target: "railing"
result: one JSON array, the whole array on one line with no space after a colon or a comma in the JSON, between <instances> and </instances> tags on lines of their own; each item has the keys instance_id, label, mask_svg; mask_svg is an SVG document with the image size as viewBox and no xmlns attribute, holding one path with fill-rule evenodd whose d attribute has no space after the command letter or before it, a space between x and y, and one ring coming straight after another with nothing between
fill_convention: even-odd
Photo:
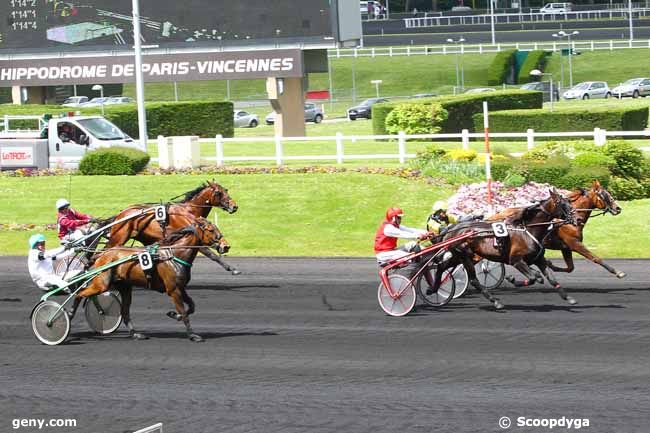
<instances>
[{"instance_id":1,"label":"railing","mask_svg":"<svg viewBox=\"0 0 650 433\"><path fill-rule=\"evenodd\" d=\"M604 10L574 11L563 13L542 13L538 12L520 13L504 13L494 14L494 22L498 24L555 21L601 19L628 18L628 11L623 9L618 9L614 10ZM485 14L481 15L432 16L416 18L404 18L403 20L406 28L414 28L461 25L472 25L489 24L491 21L491 14ZM632 9L632 17L640 18L650 15L650 9L644 8Z\"/></svg>"},{"instance_id":2,"label":"railing","mask_svg":"<svg viewBox=\"0 0 650 433\"><path fill-rule=\"evenodd\" d=\"M41 131L47 124L47 123L42 116L24 115L5 115L1 118L0 134L17 134L32 135ZM33 130L29 128L22 128L10 129L10 121L26 121L24 120L34 121L38 129Z\"/></svg>"},{"instance_id":3,"label":"railing","mask_svg":"<svg viewBox=\"0 0 650 433\"><path fill-rule=\"evenodd\" d=\"M515 49L524 51L541 50L556 52L569 47L567 42L551 41L547 42L527 42L488 44L470 44L438 45L357 48L328 50L329 58L363 57L406 56L463 54L478 53L478 54L499 52L504 50ZM632 48L645 49L650 49L650 39L640 39L628 40L580 41L571 41L572 49L587 51L628 49Z\"/></svg>"},{"instance_id":4,"label":"railing","mask_svg":"<svg viewBox=\"0 0 650 433\"><path fill-rule=\"evenodd\" d=\"M223 138L220 134L213 139L200 139L204 143L215 143L216 157L203 157L202 160L215 161L217 166L223 166L230 162L248 161L252 162L273 161L279 166L286 161L323 161L332 160L341 165L344 161L357 160L396 159L402 164L417 155L407 152L407 141L412 139L437 141L442 140L453 141L458 140L463 149L469 149L470 139L480 139L484 138L484 133L470 133L467 129L458 134L439 134L409 135L402 132L396 135L373 135L345 136L340 132L333 136L301 137L291 137ZM650 128L643 131L608 131L595 127L593 131L571 132L536 132L532 129L519 133L490 133L490 139L507 138L520 138L527 143L527 149L533 149L536 138L580 138L593 139L596 145L604 145L609 137L638 137L646 138L650 137ZM283 143L300 142L314 142L332 141L336 150L334 154L313 155L285 155ZM345 154L345 142L374 141L379 140L395 140L395 147L396 153L372 154ZM268 143L274 146L274 156L225 156L224 145L229 143ZM158 140L159 146L164 145L166 138L161 136Z\"/></svg>"}]
</instances>

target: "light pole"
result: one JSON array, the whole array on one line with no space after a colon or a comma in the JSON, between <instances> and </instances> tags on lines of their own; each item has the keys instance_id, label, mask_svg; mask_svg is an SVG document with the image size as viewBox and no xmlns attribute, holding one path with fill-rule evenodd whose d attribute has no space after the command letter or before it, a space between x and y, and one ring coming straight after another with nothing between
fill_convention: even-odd
<instances>
[{"instance_id":1,"label":"light pole","mask_svg":"<svg viewBox=\"0 0 650 433\"><path fill-rule=\"evenodd\" d=\"M371 83L375 85L376 89L376 97L379 98L379 85L382 84L383 81L381 80L371 80Z\"/></svg>"},{"instance_id":2,"label":"light pole","mask_svg":"<svg viewBox=\"0 0 650 433\"><path fill-rule=\"evenodd\" d=\"M103 86L101 85L94 85L92 88L93 91L98 91L100 92L101 104L101 111L103 117L105 113L104 110L104 97Z\"/></svg>"},{"instance_id":3,"label":"light pole","mask_svg":"<svg viewBox=\"0 0 650 433\"><path fill-rule=\"evenodd\" d=\"M496 0L489 0L490 2L490 6L491 26L491 37L492 45L496 45L495 38L495 25L494 18L495 20L494 11L494 1Z\"/></svg>"},{"instance_id":4,"label":"light pole","mask_svg":"<svg viewBox=\"0 0 650 433\"><path fill-rule=\"evenodd\" d=\"M550 88L549 86L550 94L550 111L553 112L553 104L554 98L553 85L553 81L552 74L550 73L542 73L539 69L535 69L530 72L531 77L532 76L538 77L545 76L549 76L550 80Z\"/></svg>"},{"instance_id":5,"label":"light pole","mask_svg":"<svg viewBox=\"0 0 650 433\"><path fill-rule=\"evenodd\" d=\"M628 0L628 5L629 25L629 38L631 42L634 38L633 31L633 21L632 14L633 10L632 5L632 0Z\"/></svg>"},{"instance_id":6,"label":"light pole","mask_svg":"<svg viewBox=\"0 0 650 433\"><path fill-rule=\"evenodd\" d=\"M458 44L462 44L465 40L462 36L458 40L448 39L447 40L448 43L456 44L456 87L459 91L464 90L464 67L459 69L459 56L460 52L459 51Z\"/></svg>"},{"instance_id":7,"label":"light pole","mask_svg":"<svg viewBox=\"0 0 650 433\"><path fill-rule=\"evenodd\" d=\"M136 87L136 95L138 116L139 138L141 148L146 152L147 142L146 113L145 107L144 82L142 68L142 57L141 34L140 23L139 0L132 0L132 7L133 31L134 41L135 63Z\"/></svg>"},{"instance_id":8,"label":"light pole","mask_svg":"<svg viewBox=\"0 0 650 433\"><path fill-rule=\"evenodd\" d=\"M568 33L562 30L557 33L551 36L555 37L559 39L567 38L568 46L569 68L569 87L573 87L572 63L573 49L571 41L571 37L579 34L579 31L575 31ZM563 83L563 61L561 58L562 78L562 85Z\"/></svg>"}]
</instances>

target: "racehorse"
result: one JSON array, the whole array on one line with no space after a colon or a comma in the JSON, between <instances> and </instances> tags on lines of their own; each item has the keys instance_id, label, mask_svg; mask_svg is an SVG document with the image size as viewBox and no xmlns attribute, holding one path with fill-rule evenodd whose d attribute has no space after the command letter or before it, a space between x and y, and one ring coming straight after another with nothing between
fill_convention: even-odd
<instances>
[{"instance_id":1,"label":"racehorse","mask_svg":"<svg viewBox=\"0 0 650 433\"><path fill-rule=\"evenodd\" d=\"M505 220L508 235L498 242L493 222L484 221L461 223L452 227L438 239L443 240L468 232L476 232L475 236L451 248L452 258L438 266L435 275L434 286L427 291L436 291L439 286L444 270L462 264L467 271L471 284L478 290L498 309L503 309L503 304L489 292L487 288L481 286L476 276L473 259L477 256L493 261L510 264L520 271L526 278L520 285L527 286L535 282L544 283L541 275L533 271L528 265L536 264L548 280L558 291L561 297L571 304L576 304L575 300L566 293L556 280L546 265L543 246L544 238L558 226L572 220L572 208L568 200L552 189L549 198L539 204L526 208L515 218Z\"/></svg>"},{"instance_id":2,"label":"racehorse","mask_svg":"<svg viewBox=\"0 0 650 433\"><path fill-rule=\"evenodd\" d=\"M600 258L594 255L583 243L583 229L590 217L593 210L599 209L603 212L595 216L609 213L615 216L621 213L622 209L607 190L595 179L590 190L579 188L569 193L567 197L575 211L576 224L566 224L561 226L543 242L545 248L561 251L566 264L565 268L554 266L551 261L547 260L548 267L557 272L571 272L575 269L572 252L577 252L589 260L601 266L619 278L624 278L626 274L608 265ZM511 216L519 210L515 208L509 208L493 216L488 220L501 220Z\"/></svg>"},{"instance_id":3,"label":"racehorse","mask_svg":"<svg viewBox=\"0 0 650 433\"><path fill-rule=\"evenodd\" d=\"M134 215L150 208L155 204L142 204L130 206L115 216L110 218L109 221L116 221L126 217L127 220L112 227L106 248L125 245L129 239L134 239L145 245L149 245L164 238L168 230L177 230L190 224L198 217L206 218L213 207L218 207L232 214L237 211L238 207L236 203L229 195L227 190L217 183L208 181L196 188L174 198L184 197L181 201L165 204L167 218L162 225L156 218L154 212L143 213L139 215ZM212 252L209 247L200 248L200 252L234 274L240 274L237 270L224 262L220 257Z\"/></svg>"},{"instance_id":4,"label":"racehorse","mask_svg":"<svg viewBox=\"0 0 650 433\"><path fill-rule=\"evenodd\" d=\"M203 245L215 246L220 253L227 253L229 246L218 228L203 218L198 218L193 223L170 234L158 244L143 248L135 248L119 247L105 250L97 256L94 266L98 268L134 254L149 252L152 258L152 268L150 272L144 271L138 260L132 260L108 269L97 276L83 289L76 295L72 313L73 317L82 299L103 293L112 288L116 288L120 293L122 302L121 309L122 318L133 339L146 339L145 335L136 331L130 316L133 286L146 287L164 293L171 297L176 310L168 312L168 316L184 322L190 340L197 342L204 340L191 329L189 317L195 310L195 305L185 289L191 278L191 267L198 251L197 247ZM184 303L189 307L186 311Z\"/></svg>"}]
</instances>

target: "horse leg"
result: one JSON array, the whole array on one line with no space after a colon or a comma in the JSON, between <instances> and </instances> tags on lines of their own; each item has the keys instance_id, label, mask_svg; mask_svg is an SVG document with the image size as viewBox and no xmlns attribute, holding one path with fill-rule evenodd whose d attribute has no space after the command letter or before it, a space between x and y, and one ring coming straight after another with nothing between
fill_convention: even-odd
<instances>
[{"instance_id":1,"label":"horse leg","mask_svg":"<svg viewBox=\"0 0 650 433\"><path fill-rule=\"evenodd\" d=\"M593 262L603 267L609 272L613 274L618 278L623 278L626 276L626 272L619 271L612 267L608 265L600 258L596 256L579 240L574 238L565 242L570 249L580 254L584 257Z\"/></svg>"},{"instance_id":2,"label":"horse leg","mask_svg":"<svg viewBox=\"0 0 650 433\"><path fill-rule=\"evenodd\" d=\"M204 342L203 338L192 330L189 318L185 310L183 302L183 293L184 289L177 288L168 293L171 298L175 306L177 313L180 315L183 322L185 324L189 339L194 342Z\"/></svg>"},{"instance_id":3,"label":"horse leg","mask_svg":"<svg viewBox=\"0 0 650 433\"><path fill-rule=\"evenodd\" d=\"M474 264L472 260L469 256L465 256L462 262L463 265L468 274L469 279L471 284L476 290L481 292L488 301L493 304L496 310L504 309L504 305L500 302L498 298L494 297L488 289L480 284L479 280L476 276Z\"/></svg>"},{"instance_id":4,"label":"horse leg","mask_svg":"<svg viewBox=\"0 0 650 433\"><path fill-rule=\"evenodd\" d=\"M525 287L534 284L538 279L538 274L540 278L542 274L535 272L520 258L515 258L512 262L512 266L514 267L521 273L526 277L523 281L517 281L513 275L506 276L506 280L508 281L516 287Z\"/></svg>"},{"instance_id":5,"label":"horse leg","mask_svg":"<svg viewBox=\"0 0 650 433\"><path fill-rule=\"evenodd\" d=\"M137 340L144 340L149 338L146 335L136 331L133 322L130 317L130 308L132 301L132 289L130 286L120 285L117 288L120 294L122 300L121 309L121 313L123 321L129 330L129 333L132 339Z\"/></svg>"},{"instance_id":6,"label":"horse leg","mask_svg":"<svg viewBox=\"0 0 650 433\"><path fill-rule=\"evenodd\" d=\"M555 277L550 268L546 266L546 260L542 257L536 264L540 269L546 277L549 282L558 292L562 299L566 300L571 306L578 302L572 297L567 295L566 291L562 287L555 278Z\"/></svg>"},{"instance_id":7,"label":"horse leg","mask_svg":"<svg viewBox=\"0 0 650 433\"><path fill-rule=\"evenodd\" d=\"M182 298L184 303L188 306L187 317L195 312L195 304L192 298L190 297L184 288L182 291ZM180 321L182 320L182 316L175 311L168 311L167 316L175 320Z\"/></svg>"},{"instance_id":8,"label":"horse leg","mask_svg":"<svg viewBox=\"0 0 650 433\"><path fill-rule=\"evenodd\" d=\"M216 254L208 247L204 247L199 249L201 253L213 261L214 261L224 268L225 270L229 271L233 275L238 275L242 272L227 264L220 256Z\"/></svg>"},{"instance_id":9,"label":"horse leg","mask_svg":"<svg viewBox=\"0 0 650 433\"><path fill-rule=\"evenodd\" d=\"M554 266L550 260L546 260L546 263L549 268L556 272L562 272L571 273L575 268L572 256L572 251L570 249L563 248L561 251L565 262L568 267L564 268Z\"/></svg>"}]
</instances>

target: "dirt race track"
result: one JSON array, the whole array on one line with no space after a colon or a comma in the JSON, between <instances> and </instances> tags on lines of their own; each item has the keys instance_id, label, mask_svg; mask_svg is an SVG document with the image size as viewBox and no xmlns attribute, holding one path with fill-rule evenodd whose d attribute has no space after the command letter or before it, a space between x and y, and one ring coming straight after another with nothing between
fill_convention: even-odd
<instances>
[{"instance_id":1,"label":"dirt race track","mask_svg":"<svg viewBox=\"0 0 650 433\"><path fill-rule=\"evenodd\" d=\"M579 430L591 433L647 433L650 429L650 261L610 261L629 276L620 281L593 264L580 261L573 275L558 274L562 283L580 303L570 308L551 288L503 289L497 292L507 309L495 313L483 298L472 294L441 310L419 310L404 318L391 318L381 312L376 301L377 271L372 259L231 259L245 274L234 278L205 260L197 261L189 291L198 305L191 323L207 340L199 345L186 339L182 325L164 316L172 305L165 295L136 291L132 315L137 327L152 337L145 341L131 341L124 330L108 338L91 335L82 315L75 318L69 343L53 348L39 344L32 334L28 316L40 293L30 282L24 258L1 258L0 263L0 432L123 433L163 421L165 433L270 432L396 432L499 432L498 419L510 416L513 432L564 432L567 428L517 427L517 418L589 418L589 426ZM12 419L55 418L77 419L77 428L12 429Z\"/></svg>"}]
</instances>

